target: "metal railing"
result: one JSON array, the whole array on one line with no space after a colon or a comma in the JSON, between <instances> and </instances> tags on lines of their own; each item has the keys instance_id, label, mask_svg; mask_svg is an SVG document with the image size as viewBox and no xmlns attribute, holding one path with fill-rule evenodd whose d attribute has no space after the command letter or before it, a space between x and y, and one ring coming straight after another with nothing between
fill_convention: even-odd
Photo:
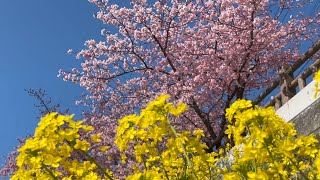
<instances>
[{"instance_id":1,"label":"metal railing","mask_svg":"<svg viewBox=\"0 0 320 180\"><path fill-rule=\"evenodd\" d=\"M293 73L298 69L308 60L315 54L320 50L320 41L319 39L317 43L316 43L306 52L292 65L289 67L282 67L279 71L279 79L275 81L262 92L253 102L253 104L259 105L266 97L268 97L276 88L280 87L280 92L274 96L271 100L264 105L263 107L274 106L277 111L280 107L287 102L297 93L295 89L298 87L300 92L306 85L306 79L318 69L320 68L320 59L318 59L300 74L294 78Z\"/></svg>"}]
</instances>

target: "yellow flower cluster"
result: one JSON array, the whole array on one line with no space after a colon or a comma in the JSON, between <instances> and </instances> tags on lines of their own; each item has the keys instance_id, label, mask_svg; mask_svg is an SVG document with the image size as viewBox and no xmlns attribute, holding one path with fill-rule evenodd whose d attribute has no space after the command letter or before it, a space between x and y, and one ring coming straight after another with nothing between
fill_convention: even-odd
<instances>
[{"instance_id":1,"label":"yellow flower cluster","mask_svg":"<svg viewBox=\"0 0 320 180\"><path fill-rule=\"evenodd\" d=\"M169 119L178 116L186 110L187 110L187 106L183 103L179 103L176 107L171 103L167 103L168 95L161 95L154 101L149 104L146 108L142 110L140 115L130 115L123 118L119 121L119 125L117 129L116 143L122 152L131 147L133 148L133 155L136 161L135 167L139 167L143 166L143 169L135 168L135 174L128 176L127 179L201 179L207 177L211 177L211 179L215 177L215 165L214 165L216 153L206 153L207 146L199 139L204 136L203 130L197 130L192 133L186 131L179 133L173 128ZM125 164L125 157L123 162Z\"/></svg>"},{"instance_id":2,"label":"yellow flower cluster","mask_svg":"<svg viewBox=\"0 0 320 180\"><path fill-rule=\"evenodd\" d=\"M293 124L284 122L280 117L276 115L274 109L271 107L263 109L257 106L253 107L250 101L242 100L237 100L227 111L227 116L230 123L226 132L229 137L233 139L235 146L232 150L234 158L231 169L225 170L224 179L293 179L299 178L311 179L320 178L319 164L320 160L318 146L318 141L313 135L296 137L297 135Z\"/></svg>"},{"instance_id":3,"label":"yellow flower cluster","mask_svg":"<svg viewBox=\"0 0 320 180\"><path fill-rule=\"evenodd\" d=\"M86 132L94 130L92 126L83 125L81 121L73 121L72 119L73 115L69 116L65 116L54 113L50 113L43 117L36 128L34 136L26 140L23 146L18 149L19 154L16 160L18 168L19 168L11 178L13 180L40 179L61 179L65 180L72 179L101 179L98 174L98 169L101 170L101 166L94 161L92 157L88 154L88 150L90 147L90 143L86 140L81 140L79 132L81 131ZM72 158L72 153L81 153L85 158L81 160ZM95 134L90 137L95 142L100 142L100 134ZM109 173L104 170L104 174Z\"/></svg>"},{"instance_id":4,"label":"yellow flower cluster","mask_svg":"<svg viewBox=\"0 0 320 180\"><path fill-rule=\"evenodd\" d=\"M316 72L313 79L314 80L316 81L315 86L315 98L316 98L320 90L319 88L320 76L320 70Z\"/></svg>"},{"instance_id":5,"label":"yellow flower cluster","mask_svg":"<svg viewBox=\"0 0 320 180\"><path fill-rule=\"evenodd\" d=\"M176 105L168 101L169 95L161 95L152 102L138 115L130 115L119 120L115 143L121 151L122 163L126 163L127 159L134 161L133 174L128 174L125 179L132 180L142 179L146 180L179 179L223 179L227 180L256 179L320 179L320 158L319 143L314 135L298 137L293 124L284 122L275 112L273 108L261 108L252 105L251 101L243 100L237 100L226 111L226 117L229 123L226 133L232 142L233 147L229 144L227 148L216 153L207 153L207 146L200 140L205 136L202 130L177 132L172 123L177 117L187 110L187 106L183 102ZM18 149L17 165L19 170L10 178L14 180L37 179L87 179L91 180L100 179L112 179L112 172L102 168L100 164L90 155L91 144L101 142L101 133L91 135L90 140L83 139L80 132L92 131L94 127L85 125L80 121L73 121L71 116L63 116L56 113L50 113L41 119L33 137L26 140L24 145ZM104 152L109 148L102 146L98 149ZM82 154L77 159L73 156L78 153Z\"/></svg>"}]
</instances>

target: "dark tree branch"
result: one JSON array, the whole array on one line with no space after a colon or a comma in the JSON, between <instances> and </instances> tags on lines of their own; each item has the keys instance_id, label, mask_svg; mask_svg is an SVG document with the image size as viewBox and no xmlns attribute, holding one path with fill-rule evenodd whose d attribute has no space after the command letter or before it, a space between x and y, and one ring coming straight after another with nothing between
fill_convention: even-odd
<instances>
[{"instance_id":1,"label":"dark tree branch","mask_svg":"<svg viewBox=\"0 0 320 180\"><path fill-rule=\"evenodd\" d=\"M39 114L41 117L49 113L54 112L59 112L60 114L64 114L68 113L69 110L67 108L64 112L60 112L59 109L60 109L60 105L59 103L55 104L52 103L52 99L51 98L47 98L47 94L46 94L45 90L40 89L36 90L30 88L29 90L25 89L29 96L33 97L40 103L38 104L34 104L35 107L38 108L39 112Z\"/></svg>"}]
</instances>

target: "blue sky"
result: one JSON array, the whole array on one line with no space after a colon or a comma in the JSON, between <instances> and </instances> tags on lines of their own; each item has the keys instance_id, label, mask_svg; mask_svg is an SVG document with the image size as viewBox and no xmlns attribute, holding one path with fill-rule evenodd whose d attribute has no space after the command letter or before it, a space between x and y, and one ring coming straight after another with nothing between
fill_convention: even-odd
<instances>
[{"instance_id":1,"label":"blue sky","mask_svg":"<svg viewBox=\"0 0 320 180\"><path fill-rule=\"evenodd\" d=\"M70 108L72 112L80 112L73 104L83 90L76 85L71 83L67 83L57 77L59 68L70 69L80 63L73 56L66 53L69 48L79 50L83 48L83 43L88 39L98 39L100 36L101 23L91 15L97 11L97 7L85 0L31 0L27 1L21 0L0 0L0 96L0 121L2 126L0 128L0 155L5 155L14 149L17 144L16 137L22 138L29 134L32 134L38 122L37 118L38 114L37 109L32 105L38 102L33 98L27 95L24 89L35 88L43 88L55 102L59 102L66 108Z\"/></svg>"}]
</instances>

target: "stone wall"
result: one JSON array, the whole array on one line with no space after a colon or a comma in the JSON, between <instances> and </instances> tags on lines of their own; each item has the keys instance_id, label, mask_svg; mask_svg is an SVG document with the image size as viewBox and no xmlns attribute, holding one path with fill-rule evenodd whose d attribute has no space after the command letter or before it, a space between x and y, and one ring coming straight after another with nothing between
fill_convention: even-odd
<instances>
[{"instance_id":1,"label":"stone wall","mask_svg":"<svg viewBox=\"0 0 320 180\"><path fill-rule=\"evenodd\" d=\"M304 88L293 97L286 103L275 112L280 116L287 122L291 122L295 123L298 134L302 134L307 135L313 133L318 135L320 131L320 92L317 98L314 97L315 93L315 81L312 81Z\"/></svg>"},{"instance_id":2,"label":"stone wall","mask_svg":"<svg viewBox=\"0 0 320 180\"><path fill-rule=\"evenodd\" d=\"M319 134L320 130L320 99L318 99L314 102L308 107L301 112L290 121L291 122L295 123L296 129L298 133L298 134L302 134L307 135L313 133L317 135Z\"/></svg>"}]
</instances>

